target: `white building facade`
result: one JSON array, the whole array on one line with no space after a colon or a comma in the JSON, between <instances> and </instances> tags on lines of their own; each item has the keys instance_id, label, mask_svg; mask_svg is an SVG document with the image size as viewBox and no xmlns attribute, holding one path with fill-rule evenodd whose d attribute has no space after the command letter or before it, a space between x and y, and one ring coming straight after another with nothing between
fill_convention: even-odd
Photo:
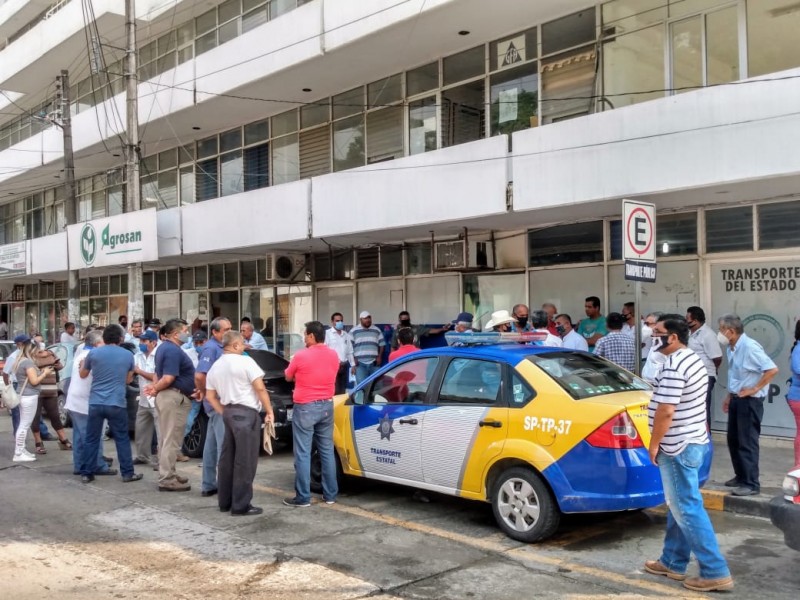
<instances>
[{"instance_id":1,"label":"white building facade","mask_svg":"<svg viewBox=\"0 0 800 600\"><path fill-rule=\"evenodd\" d=\"M494 309L551 302L578 321L587 295L600 296L604 314L633 299L633 284L624 280L621 252L621 200L629 197L657 205L658 281L644 286L642 309L683 313L694 304L704 308L712 327L720 314L736 312L781 368L766 409L766 433L793 435L785 399L789 354L798 313L800 205L800 44L800 9L789 0L494 0L234 0L206 2L143 0L137 3L142 214L123 214L124 79L124 0L69 1L0 0L0 312L13 332L38 330L54 341L66 317L67 271L81 269L81 324L114 322L127 308L127 264L134 259L145 262L145 317L198 319L248 316L267 330L270 344L288 350L304 322L340 311L350 323L366 308L378 323L394 324L400 309L409 309L415 322L437 324L466 309L482 324ZM80 224L65 228L63 150L54 78L69 69ZM714 406L714 426L723 426L726 417Z\"/></svg>"}]
</instances>

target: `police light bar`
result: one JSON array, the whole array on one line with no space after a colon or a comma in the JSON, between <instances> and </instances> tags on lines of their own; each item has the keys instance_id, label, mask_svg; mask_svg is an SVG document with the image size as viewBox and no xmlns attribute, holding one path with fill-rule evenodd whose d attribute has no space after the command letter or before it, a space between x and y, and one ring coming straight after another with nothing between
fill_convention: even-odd
<instances>
[{"instance_id":1,"label":"police light bar","mask_svg":"<svg viewBox=\"0 0 800 600\"><path fill-rule=\"evenodd\" d=\"M449 346L462 346L485 345L507 343L529 343L544 342L548 336L548 332L535 331L518 333L514 332L481 332L469 331L460 333L451 331L445 333L445 338Z\"/></svg>"}]
</instances>

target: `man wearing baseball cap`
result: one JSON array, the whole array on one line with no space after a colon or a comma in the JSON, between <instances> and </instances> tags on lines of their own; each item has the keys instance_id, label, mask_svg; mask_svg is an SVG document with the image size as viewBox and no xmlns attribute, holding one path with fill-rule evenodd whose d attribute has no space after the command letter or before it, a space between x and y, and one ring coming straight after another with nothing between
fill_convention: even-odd
<instances>
[{"instance_id":1,"label":"man wearing baseball cap","mask_svg":"<svg viewBox=\"0 0 800 600\"><path fill-rule=\"evenodd\" d=\"M353 342L353 354L355 362L355 371L357 385L380 367L383 353L386 343L382 331L372 324L372 317L369 311L364 310L359 315L360 323L352 328L350 332Z\"/></svg>"}]
</instances>

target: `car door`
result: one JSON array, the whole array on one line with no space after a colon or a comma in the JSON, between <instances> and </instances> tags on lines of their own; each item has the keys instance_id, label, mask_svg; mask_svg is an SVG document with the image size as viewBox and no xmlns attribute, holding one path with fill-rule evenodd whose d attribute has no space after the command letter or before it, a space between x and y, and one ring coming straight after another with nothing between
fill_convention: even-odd
<instances>
[{"instance_id":1,"label":"car door","mask_svg":"<svg viewBox=\"0 0 800 600\"><path fill-rule=\"evenodd\" d=\"M420 449L423 414L431 408L429 389L436 372L439 361L439 357L425 357L406 360L377 377L369 387L363 404L352 405L353 440L359 461L366 476L379 479L415 482L422 480Z\"/></svg>"},{"instance_id":2,"label":"car door","mask_svg":"<svg viewBox=\"0 0 800 600\"><path fill-rule=\"evenodd\" d=\"M447 364L439 389L435 408L425 413L422 431L422 445L421 456L425 483L446 488L454 492L465 488L475 492L479 477L466 477L468 469L481 469L488 460L501 452L508 432L508 410L504 392L504 380L507 376L507 370L503 364L495 361L470 358L454 358Z\"/></svg>"}]
</instances>

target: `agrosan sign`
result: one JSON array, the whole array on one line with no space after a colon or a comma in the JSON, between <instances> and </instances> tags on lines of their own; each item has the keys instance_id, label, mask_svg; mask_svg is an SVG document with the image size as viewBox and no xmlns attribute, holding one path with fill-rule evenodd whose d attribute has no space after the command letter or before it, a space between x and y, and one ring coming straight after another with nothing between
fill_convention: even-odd
<instances>
[{"instance_id":1,"label":"agrosan sign","mask_svg":"<svg viewBox=\"0 0 800 600\"><path fill-rule=\"evenodd\" d=\"M155 261L158 257L156 209L150 209L68 226L67 231L70 268L84 268L123 265L133 263Z\"/></svg>"}]
</instances>

